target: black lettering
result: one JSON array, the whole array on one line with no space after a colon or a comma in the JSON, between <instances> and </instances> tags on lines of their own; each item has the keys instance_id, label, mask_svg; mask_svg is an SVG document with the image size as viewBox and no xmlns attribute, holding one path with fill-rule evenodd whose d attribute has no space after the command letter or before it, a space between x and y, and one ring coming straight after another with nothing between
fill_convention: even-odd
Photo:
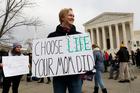
<instances>
[{"instance_id":1,"label":"black lettering","mask_svg":"<svg viewBox=\"0 0 140 93\"><path fill-rule=\"evenodd\" d=\"M94 61L94 60L92 56L91 55L87 55L87 59L89 70L92 70L95 69L94 68L94 64L92 68L92 69L90 68L89 60L90 58L93 63Z\"/></svg>"},{"instance_id":2,"label":"black lettering","mask_svg":"<svg viewBox=\"0 0 140 93\"><path fill-rule=\"evenodd\" d=\"M71 64L71 65L73 69L73 70L75 74L75 71L72 59L71 57L68 57L68 65L69 63L68 69L70 66L70 62Z\"/></svg>"},{"instance_id":3,"label":"black lettering","mask_svg":"<svg viewBox=\"0 0 140 93\"><path fill-rule=\"evenodd\" d=\"M44 64L42 63L46 60L44 59L40 59L39 63L38 64L38 72L39 76L43 76L44 71L43 70L44 70L43 67ZM42 67L42 72L41 72L40 68Z\"/></svg>"},{"instance_id":4,"label":"black lettering","mask_svg":"<svg viewBox=\"0 0 140 93\"><path fill-rule=\"evenodd\" d=\"M48 65L48 59L46 58L43 66L44 70L43 68L44 72L44 76L47 76L49 72Z\"/></svg>"},{"instance_id":5,"label":"black lettering","mask_svg":"<svg viewBox=\"0 0 140 93\"><path fill-rule=\"evenodd\" d=\"M35 50L34 48L35 52L35 55L38 56L40 55L38 54L37 53L36 49L37 51L37 46L39 43L38 41L35 46Z\"/></svg>"},{"instance_id":6,"label":"black lettering","mask_svg":"<svg viewBox=\"0 0 140 93\"><path fill-rule=\"evenodd\" d=\"M86 64L84 63L86 63L85 59L86 55L81 55L83 59L84 71L82 72L86 72Z\"/></svg>"},{"instance_id":7,"label":"black lettering","mask_svg":"<svg viewBox=\"0 0 140 93\"><path fill-rule=\"evenodd\" d=\"M59 56L57 66L56 75L57 75L59 70L59 66L61 66L63 71L64 71L64 67L62 62L62 58L60 57Z\"/></svg>"},{"instance_id":8,"label":"black lettering","mask_svg":"<svg viewBox=\"0 0 140 93\"><path fill-rule=\"evenodd\" d=\"M37 73L37 65L39 61L38 59L36 63L35 62L33 59L33 63L35 66L35 77Z\"/></svg>"},{"instance_id":9,"label":"black lettering","mask_svg":"<svg viewBox=\"0 0 140 93\"><path fill-rule=\"evenodd\" d=\"M77 71L80 72L82 71L82 61L80 56L76 56L76 61L77 67Z\"/></svg>"},{"instance_id":10,"label":"black lettering","mask_svg":"<svg viewBox=\"0 0 140 93\"><path fill-rule=\"evenodd\" d=\"M67 57L64 57L64 60L63 65L64 63L63 67L64 65L63 72L64 73L68 73L68 66L69 68L68 63ZM67 68L67 69L66 70L66 68Z\"/></svg>"},{"instance_id":11,"label":"black lettering","mask_svg":"<svg viewBox=\"0 0 140 93\"><path fill-rule=\"evenodd\" d=\"M42 41L41 44L40 49L41 47L40 51L41 49L41 56L43 54L43 50L45 50L45 47Z\"/></svg>"},{"instance_id":12,"label":"black lettering","mask_svg":"<svg viewBox=\"0 0 140 93\"><path fill-rule=\"evenodd\" d=\"M46 49L48 56L50 54L51 48L51 44L49 40L47 43L47 51Z\"/></svg>"},{"instance_id":13,"label":"black lettering","mask_svg":"<svg viewBox=\"0 0 140 93\"><path fill-rule=\"evenodd\" d=\"M55 43L52 39L51 44L50 50L51 49L50 51L52 55L53 53L54 55L55 47Z\"/></svg>"},{"instance_id":14,"label":"black lettering","mask_svg":"<svg viewBox=\"0 0 140 93\"><path fill-rule=\"evenodd\" d=\"M58 43L58 53L56 51L56 54L64 54L63 53L61 50L61 46L62 48L61 44L62 40L59 40Z\"/></svg>"},{"instance_id":15,"label":"black lettering","mask_svg":"<svg viewBox=\"0 0 140 93\"><path fill-rule=\"evenodd\" d=\"M53 59L52 58L48 58L48 63L49 73L50 75L50 70L53 75L54 75L54 73L51 67L51 66L53 63Z\"/></svg>"}]
</instances>

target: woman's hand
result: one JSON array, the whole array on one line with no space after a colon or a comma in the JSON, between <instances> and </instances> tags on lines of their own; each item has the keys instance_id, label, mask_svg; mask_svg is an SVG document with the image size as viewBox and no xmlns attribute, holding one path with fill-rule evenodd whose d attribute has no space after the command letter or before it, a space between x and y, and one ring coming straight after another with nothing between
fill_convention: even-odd
<instances>
[{"instance_id":1,"label":"woman's hand","mask_svg":"<svg viewBox=\"0 0 140 93\"><path fill-rule=\"evenodd\" d=\"M31 65L30 64L28 65L29 69L31 69Z\"/></svg>"},{"instance_id":2,"label":"woman's hand","mask_svg":"<svg viewBox=\"0 0 140 93\"><path fill-rule=\"evenodd\" d=\"M0 63L0 67L3 67L3 65L4 64Z\"/></svg>"}]
</instances>

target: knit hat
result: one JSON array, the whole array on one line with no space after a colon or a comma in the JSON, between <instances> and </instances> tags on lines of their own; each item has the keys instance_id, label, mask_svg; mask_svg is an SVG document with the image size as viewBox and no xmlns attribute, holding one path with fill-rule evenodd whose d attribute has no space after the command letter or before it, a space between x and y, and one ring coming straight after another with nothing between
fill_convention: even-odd
<instances>
[{"instance_id":1,"label":"knit hat","mask_svg":"<svg viewBox=\"0 0 140 93\"><path fill-rule=\"evenodd\" d=\"M21 44L19 43L13 43L13 48L19 47L18 46L22 48Z\"/></svg>"},{"instance_id":2,"label":"knit hat","mask_svg":"<svg viewBox=\"0 0 140 93\"><path fill-rule=\"evenodd\" d=\"M123 44L121 44L120 47L125 47L125 45Z\"/></svg>"}]
</instances>

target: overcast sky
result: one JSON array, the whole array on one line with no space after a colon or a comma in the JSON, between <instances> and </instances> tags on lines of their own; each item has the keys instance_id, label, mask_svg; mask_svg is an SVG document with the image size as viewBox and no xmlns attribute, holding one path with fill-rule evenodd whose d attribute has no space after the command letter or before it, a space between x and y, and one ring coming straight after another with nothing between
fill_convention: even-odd
<instances>
[{"instance_id":1,"label":"overcast sky","mask_svg":"<svg viewBox=\"0 0 140 93\"><path fill-rule=\"evenodd\" d=\"M75 20L74 24L76 25L77 29L77 31L84 32L84 29L83 24L93 18L104 12L127 12L134 13L134 30L136 30L140 29L140 12L139 8L140 4L140 0L34 0L37 2L37 6L33 8L26 10L27 15L31 16L38 17L43 21L44 25L41 27L37 28L36 33L33 27L33 29L29 29L25 31L19 31L15 33L16 37L20 39L24 39L34 37L39 37L37 38L46 37L51 32L55 31L56 26L59 24L58 15L59 11L63 8L72 8L74 12L75 16ZM22 34L25 33L25 35Z\"/></svg>"}]
</instances>

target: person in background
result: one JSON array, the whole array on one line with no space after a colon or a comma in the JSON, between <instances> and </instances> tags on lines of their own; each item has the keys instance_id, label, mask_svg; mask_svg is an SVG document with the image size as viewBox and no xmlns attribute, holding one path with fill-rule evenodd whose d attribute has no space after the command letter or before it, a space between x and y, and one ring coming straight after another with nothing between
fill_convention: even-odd
<instances>
[{"instance_id":1,"label":"person in background","mask_svg":"<svg viewBox=\"0 0 140 93\"><path fill-rule=\"evenodd\" d=\"M102 73L104 70L104 55L100 49L97 45L92 45L94 58L95 62L95 67L96 71L94 79L95 84L94 91L93 93L98 93L99 87L99 85L102 90L102 93L107 93L107 90L104 85L102 77Z\"/></svg>"},{"instance_id":2,"label":"person in background","mask_svg":"<svg viewBox=\"0 0 140 93\"><path fill-rule=\"evenodd\" d=\"M131 50L131 56L133 65L137 64L136 63L135 57L136 59L135 54L133 50Z\"/></svg>"},{"instance_id":3,"label":"person in background","mask_svg":"<svg viewBox=\"0 0 140 93\"><path fill-rule=\"evenodd\" d=\"M128 65L129 59L129 53L126 47L122 44L121 43L120 50L116 53L118 54L116 54L119 60L120 66L119 65L120 69L119 67L120 73L120 78L119 82L122 83L126 82L130 82L129 78L130 79L129 69Z\"/></svg>"},{"instance_id":4,"label":"person in background","mask_svg":"<svg viewBox=\"0 0 140 93\"><path fill-rule=\"evenodd\" d=\"M47 77L48 82L47 80L46 84L50 84L51 82L51 81L50 77Z\"/></svg>"},{"instance_id":5,"label":"person in background","mask_svg":"<svg viewBox=\"0 0 140 93\"><path fill-rule=\"evenodd\" d=\"M36 83L44 83L44 78L39 78L39 81Z\"/></svg>"},{"instance_id":6,"label":"person in background","mask_svg":"<svg viewBox=\"0 0 140 93\"><path fill-rule=\"evenodd\" d=\"M16 76L6 77L4 76L3 82L3 86L2 93L8 93L11 85L12 85L12 93L18 93L18 89L20 82L20 81L22 77L22 75L18 75ZM21 48L22 48L21 44L17 43L14 43L13 46L12 50L10 51L8 55L11 56L23 56L23 54L21 52ZM2 67L5 65L1 64L0 66Z\"/></svg>"},{"instance_id":7,"label":"person in background","mask_svg":"<svg viewBox=\"0 0 140 93\"><path fill-rule=\"evenodd\" d=\"M140 70L140 50L139 47L136 51L136 65Z\"/></svg>"},{"instance_id":8,"label":"person in background","mask_svg":"<svg viewBox=\"0 0 140 93\"><path fill-rule=\"evenodd\" d=\"M30 71L28 75L27 73L26 81L28 82L31 82L31 78L32 72L31 72L32 60L32 53L30 53L28 54L29 58L29 62L30 66L29 64Z\"/></svg>"},{"instance_id":9,"label":"person in background","mask_svg":"<svg viewBox=\"0 0 140 93\"><path fill-rule=\"evenodd\" d=\"M109 59L109 67L111 63L113 59L113 57L111 53L110 52Z\"/></svg>"},{"instance_id":10,"label":"person in background","mask_svg":"<svg viewBox=\"0 0 140 93\"><path fill-rule=\"evenodd\" d=\"M109 75L109 79L113 79L117 80L119 76L119 64L118 57L116 56L114 57L116 58L112 60L110 64L110 70ZM115 78L114 76L115 73Z\"/></svg>"},{"instance_id":11,"label":"person in background","mask_svg":"<svg viewBox=\"0 0 140 93\"><path fill-rule=\"evenodd\" d=\"M75 34L79 34L81 33L77 32L75 26L73 25L74 19L74 14L72 9L70 8L66 8L62 9L59 13L59 19L60 23L57 27L55 32L50 33L48 36L48 38L51 38L61 36L71 35ZM81 93L82 86L81 82L82 84L81 78L80 80L80 75L70 75L66 76L61 76L53 77L53 87L54 93L66 93L67 87L68 89L68 93Z\"/></svg>"},{"instance_id":12,"label":"person in background","mask_svg":"<svg viewBox=\"0 0 140 93\"><path fill-rule=\"evenodd\" d=\"M47 80L46 84L50 84L51 82L51 81L50 77L47 77L48 82ZM40 78L39 82L37 83L44 83L44 78Z\"/></svg>"},{"instance_id":13,"label":"person in background","mask_svg":"<svg viewBox=\"0 0 140 93\"><path fill-rule=\"evenodd\" d=\"M109 60L109 55L107 51L104 51L104 63L105 71L103 72L108 72Z\"/></svg>"},{"instance_id":14,"label":"person in background","mask_svg":"<svg viewBox=\"0 0 140 93\"><path fill-rule=\"evenodd\" d=\"M8 52L6 50L2 49L0 51L0 64L2 64L2 56L8 56ZM3 78L4 76L2 67L0 67L0 88L2 88L3 84Z\"/></svg>"}]
</instances>

